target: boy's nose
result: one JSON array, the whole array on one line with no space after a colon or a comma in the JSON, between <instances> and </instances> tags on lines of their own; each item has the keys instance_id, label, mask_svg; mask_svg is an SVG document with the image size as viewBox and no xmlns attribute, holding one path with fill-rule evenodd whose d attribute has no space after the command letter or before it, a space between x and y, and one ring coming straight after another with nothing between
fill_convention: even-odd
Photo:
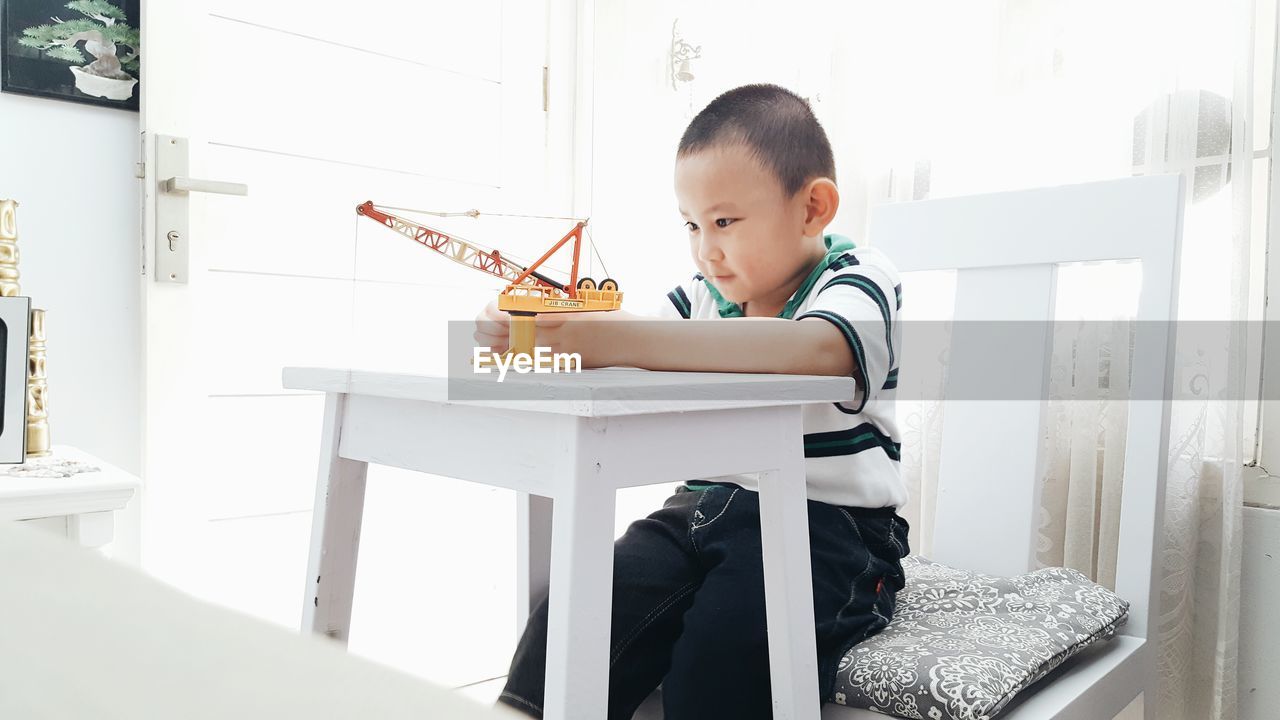
<instances>
[{"instance_id":1,"label":"boy's nose","mask_svg":"<svg viewBox=\"0 0 1280 720\"><path fill-rule=\"evenodd\" d=\"M698 250L698 258L704 262L713 262L723 259L724 254L718 243L703 238L699 243Z\"/></svg>"}]
</instances>

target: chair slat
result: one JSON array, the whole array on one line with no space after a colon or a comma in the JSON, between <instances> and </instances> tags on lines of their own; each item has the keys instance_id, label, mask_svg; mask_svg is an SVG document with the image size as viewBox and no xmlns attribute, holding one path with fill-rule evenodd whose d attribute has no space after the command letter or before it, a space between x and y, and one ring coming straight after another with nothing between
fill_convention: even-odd
<instances>
[{"instance_id":1,"label":"chair slat","mask_svg":"<svg viewBox=\"0 0 1280 720\"><path fill-rule=\"evenodd\" d=\"M957 295L949 360L940 465L940 478L936 509L934 557L940 562L994 575L1011 575L1028 571L1033 552L1040 484L1037 472L1046 404L1038 399L1046 397L1056 269L1052 264L961 270L956 283Z\"/></svg>"}]
</instances>

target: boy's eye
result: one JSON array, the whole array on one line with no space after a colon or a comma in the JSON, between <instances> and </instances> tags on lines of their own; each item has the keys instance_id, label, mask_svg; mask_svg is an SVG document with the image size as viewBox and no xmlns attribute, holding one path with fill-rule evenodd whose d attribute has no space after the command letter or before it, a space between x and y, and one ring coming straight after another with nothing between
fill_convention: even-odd
<instances>
[{"instance_id":1,"label":"boy's eye","mask_svg":"<svg viewBox=\"0 0 1280 720\"><path fill-rule=\"evenodd\" d=\"M717 227L722 228L726 228L735 221L735 219L727 218L720 218L715 221ZM696 231L699 229L697 225L691 221L687 221L684 226L691 232Z\"/></svg>"}]
</instances>

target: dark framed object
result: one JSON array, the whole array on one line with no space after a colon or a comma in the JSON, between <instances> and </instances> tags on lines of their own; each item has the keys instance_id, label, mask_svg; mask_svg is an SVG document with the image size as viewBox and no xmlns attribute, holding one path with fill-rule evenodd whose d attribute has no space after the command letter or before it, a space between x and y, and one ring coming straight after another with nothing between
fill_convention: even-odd
<instances>
[{"instance_id":1,"label":"dark framed object","mask_svg":"<svg viewBox=\"0 0 1280 720\"><path fill-rule=\"evenodd\" d=\"M30 327L30 298L23 296L0 297L0 378L4 378L0 385L0 464L21 463L25 462L26 436L26 425L27 375Z\"/></svg>"},{"instance_id":2,"label":"dark framed object","mask_svg":"<svg viewBox=\"0 0 1280 720\"><path fill-rule=\"evenodd\" d=\"M0 91L16 93L136 111L139 107L140 87L140 0L0 0Z\"/></svg>"}]
</instances>

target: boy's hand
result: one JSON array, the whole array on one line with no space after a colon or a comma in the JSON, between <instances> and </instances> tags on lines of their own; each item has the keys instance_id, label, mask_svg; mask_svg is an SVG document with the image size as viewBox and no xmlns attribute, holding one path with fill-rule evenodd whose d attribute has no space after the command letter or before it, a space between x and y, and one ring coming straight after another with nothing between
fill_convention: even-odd
<instances>
[{"instance_id":1,"label":"boy's hand","mask_svg":"<svg viewBox=\"0 0 1280 720\"><path fill-rule=\"evenodd\" d=\"M580 355L582 368L596 368L624 364L625 344L615 331L623 330L627 324L619 322L625 315L621 310L608 311L551 313L539 314L536 319L535 346L548 347L555 353L576 353Z\"/></svg>"},{"instance_id":2,"label":"boy's hand","mask_svg":"<svg viewBox=\"0 0 1280 720\"><path fill-rule=\"evenodd\" d=\"M509 338L510 315L506 312L498 310L498 300L493 300L478 313L475 319L476 331L472 334L477 347L489 347L493 353L505 352L508 346Z\"/></svg>"},{"instance_id":3,"label":"boy's hand","mask_svg":"<svg viewBox=\"0 0 1280 720\"><path fill-rule=\"evenodd\" d=\"M535 347L548 347L553 353L577 353L581 356L583 368L604 367L623 363L625 359L619 352L624 349L626 343L610 342L608 332L622 327L615 322L627 317L635 319L628 314L617 310L605 312L576 312L544 313L536 316ZM505 352L508 348L511 317L507 312L499 310L496 300L487 305L477 316L474 337L478 347L489 347L493 353Z\"/></svg>"}]
</instances>

